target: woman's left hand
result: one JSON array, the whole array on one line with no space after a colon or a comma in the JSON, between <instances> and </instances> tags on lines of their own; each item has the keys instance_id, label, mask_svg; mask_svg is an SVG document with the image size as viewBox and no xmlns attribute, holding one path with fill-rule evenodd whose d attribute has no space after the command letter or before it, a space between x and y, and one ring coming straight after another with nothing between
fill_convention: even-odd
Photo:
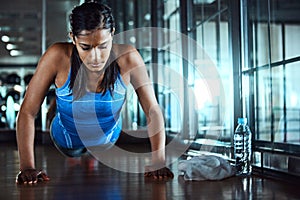
<instances>
[{"instance_id":1,"label":"woman's left hand","mask_svg":"<svg viewBox=\"0 0 300 200\"><path fill-rule=\"evenodd\" d=\"M144 176L147 177L153 178L156 179L172 179L174 178L174 174L173 173L170 169L166 167L163 167L159 169L155 168L157 167L151 166L147 166L146 165L145 170Z\"/></svg>"}]
</instances>

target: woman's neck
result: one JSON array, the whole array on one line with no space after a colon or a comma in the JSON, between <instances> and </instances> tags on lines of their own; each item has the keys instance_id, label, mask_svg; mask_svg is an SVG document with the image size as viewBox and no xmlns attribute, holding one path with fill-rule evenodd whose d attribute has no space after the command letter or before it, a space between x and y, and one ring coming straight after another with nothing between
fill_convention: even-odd
<instances>
[{"instance_id":1,"label":"woman's neck","mask_svg":"<svg viewBox=\"0 0 300 200\"><path fill-rule=\"evenodd\" d=\"M104 76L104 73L102 72L87 72L87 78L88 78L86 87L87 91L92 92L100 92L100 90L99 86Z\"/></svg>"}]
</instances>

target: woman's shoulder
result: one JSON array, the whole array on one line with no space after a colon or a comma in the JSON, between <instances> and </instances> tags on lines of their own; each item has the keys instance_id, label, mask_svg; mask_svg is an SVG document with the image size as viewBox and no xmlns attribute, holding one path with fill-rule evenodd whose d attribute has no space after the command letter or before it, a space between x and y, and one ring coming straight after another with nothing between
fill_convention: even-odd
<instances>
[{"instance_id":1,"label":"woman's shoulder","mask_svg":"<svg viewBox=\"0 0 300 200\"><path fill-rule=\"evenodd\" d=\"M56 74L56 75L60 72L62 72L67 71L69 66L70 66L70 57L72 53L72 47L73 45L69 43L55 43L48 47L46 51L42 56L39 61L37 69L42 71L46 70L49 74Z\"/></svg>"},{"instance_id":2,"label":"woman's shoulder","mask_svg":"<svg viewBox=\"0 0 300 200\"><path fill-rule=\"evenodd\" d=\"M70 67L70 58L72 54L72 50L74 45L70 43L63 43L59 42L61 43L55 43L48 47L46 51L41 58L38 64L37 69L37 74L41 74L41 76L46 76L51 77L48 79L54 80L56 86L61 87L65 82L68 76L69 71Z\"/></svg>"},{"instance_id":3,"label":"woman's shoulder","mask_svg":"<svg viewBox=\"0 0 300 200\"><path fill-rule=\"evenodd\" d=\"M113 44L113 47L112 48L114 52L117 57L117 58L124 57L128 56L130 52L131 53L133 52L136 51L136 48L131 45L127 44Z\"/></svg>"},{"instance_id":4,"label":"woman's shoulder","mask_svg":"<svg viewBox=\"0 0 300 200\"><path fill-rule=\"evenodd\" d=\"M70 43L55 43L53 44L47 48L46 52L43 55L40 60L40 63L42 63L48 67L52 66L55 68L59 69L66 65L69 65L73 47L74 46Z\"/></svg>"},{"instance_id":5,"label":"woman's shoulder","mask_svg":"<svg viewBox=\"0 0 300 200\"><path fill-rule=\"evenodd\" d=\"M72 53L73 45L73 44L66 42L58 42L53 44L47 49L46 54L51 54L52 56L52 54L59 57L64 57L62 56L70 57Z\"/></svg>"},{"instance_id":6,"label":"woman's shoulder","mask_svg":"<svg viewBox=\"0 0 300 200\"><path fill-rule=\"evenodd\" d=\"M135 47L131 45L125 44L114 44L113 46L113 50L115 54L117 61L121 68L124 67L128 68L135 66L139 64L143 64L143 62L139 53Z\"/></svg>"}]
</instances>

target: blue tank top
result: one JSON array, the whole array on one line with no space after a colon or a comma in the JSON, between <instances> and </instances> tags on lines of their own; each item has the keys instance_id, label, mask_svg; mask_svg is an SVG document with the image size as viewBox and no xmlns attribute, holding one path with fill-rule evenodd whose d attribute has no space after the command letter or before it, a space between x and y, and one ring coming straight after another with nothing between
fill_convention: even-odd
<instances>
[{"instance_id":1,"label":"blue tank top","mask_svg":"<svg viewBox=\"0 0 300 200\"><path fill-rule=\"evenodd\" d=\"M120 74L118 74L116 82L114 84L114 89L111 93L108 89L104 94L100 93L88 92L82 97L77 100L73 101L72 91L69 87L70 81L70 71L68 77L68 78L65 84L61 87L56 89L56 95L57 113L51 125L51 133L54 140L59 146L66 148L77 148L103 145L107 145L115 143L119 136L122 128L122 123L120 113L126 97L126 91L127 87L124 83Z\"/></svg>"}]
</instances>

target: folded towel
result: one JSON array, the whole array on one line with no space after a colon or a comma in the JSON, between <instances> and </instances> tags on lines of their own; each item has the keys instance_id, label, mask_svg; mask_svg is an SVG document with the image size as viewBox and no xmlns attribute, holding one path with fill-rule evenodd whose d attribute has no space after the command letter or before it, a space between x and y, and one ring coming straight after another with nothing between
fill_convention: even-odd
<instances>
[{"instance_id":1,"label":"folded towel","mask_svg":"<svg viewBox=\"0 0 300 200\"><path fill-rule=\"evenodd\" d=\"M201 156L196 156L189 160L185 160L179 161L178 167L179 171L183 172L184 174L184 180L194 180L198 181L205 180L220 180L234 175L235 173L235 168L232 166L230 164L227 160L221 157L213 155L199 155Z\"/></svg>"}]
</instances>

